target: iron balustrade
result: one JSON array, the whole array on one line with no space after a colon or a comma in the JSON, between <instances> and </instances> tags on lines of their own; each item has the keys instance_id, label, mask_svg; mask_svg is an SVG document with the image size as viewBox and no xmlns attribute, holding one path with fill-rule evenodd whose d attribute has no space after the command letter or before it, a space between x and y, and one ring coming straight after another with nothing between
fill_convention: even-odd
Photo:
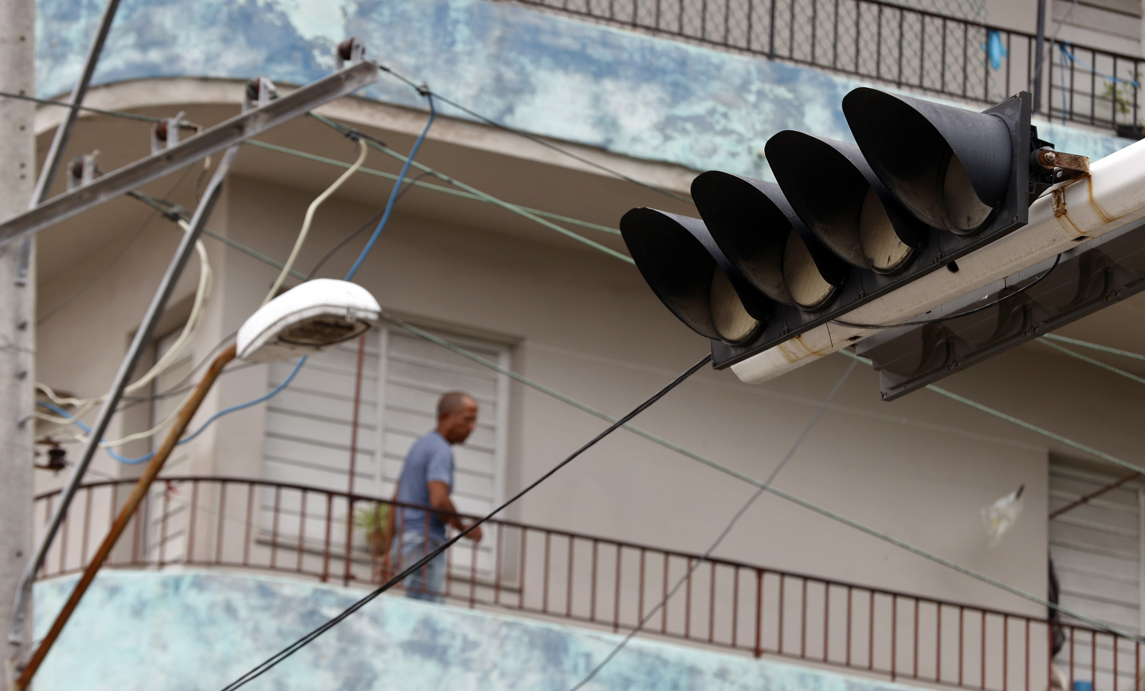
<instances>
[{"instance_id":1,"label":"iron balustrade","mask_svg":"<svg viewBox=\"0 0 1145 691\"><path fill-rule=\"evenodd\" d=\"M1046 619L720 559L701 564L681 592L647 622L645 631L654 636L762 656L775 656L914 682L999 691L1048 689L1052 627ZM387 577L364 536L347 519L360 509L393 503L366 496L265 480L199 476L161 478L109 560L109 567L150 568L175 564L291 573L327 582L373 586ZM465 540L447 553L446 598L469 607L500 608L624 632L644 618L685 572L703 558L699 555L506 520L490 520L479 545ZM1132 640L1084 626L1064 624L1065 644L1055 663L1071 689L1074 679L1094 681L1094 691L1137 691L1142 647ZM135 481L124 479L82 485L39 576L45 578L82 571ZM46 522L60 493L56 490L35 497L36 509Z\"/></svg>"},{"instance_id":2,"label":"iron balustrade","mask_svg":"<svg viewBox=\"0 0 1145 691\"><path fill-rule=\"evenodd\" d=\"M517 4L544 9L661 36L814 67L846 75L979 104L995 104L1024 89L1037 93L1035 82L1040 80L1040 111L1052 119L1117 130L1125 136L1139 136L1142 117L1139 106L1139 85L1143 58L1044 38L1042 45L1042 68L1039 76L1036 35L874 0L511 0Z\"/></svg>"}]
</instances>

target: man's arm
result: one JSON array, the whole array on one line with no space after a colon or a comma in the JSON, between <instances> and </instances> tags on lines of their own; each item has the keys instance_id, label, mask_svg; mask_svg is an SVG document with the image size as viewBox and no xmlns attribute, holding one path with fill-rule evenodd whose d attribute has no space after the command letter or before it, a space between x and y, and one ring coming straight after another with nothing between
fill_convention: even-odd
<instances>
[{"instance_id":1,"label":"man's arm","mask_svg":"<svg viewBox=\"0 0 1145 691\"><path fill-rule=\"evenodd\" d=\"M458 515L449 495L449 487L445 482L437 481L431 481L427 483L429 494L430 504L442 521L460 531L466 530L466 526ZM483 537L479 526L466 536L478 543Z\"/></svg>"}]
</instances>

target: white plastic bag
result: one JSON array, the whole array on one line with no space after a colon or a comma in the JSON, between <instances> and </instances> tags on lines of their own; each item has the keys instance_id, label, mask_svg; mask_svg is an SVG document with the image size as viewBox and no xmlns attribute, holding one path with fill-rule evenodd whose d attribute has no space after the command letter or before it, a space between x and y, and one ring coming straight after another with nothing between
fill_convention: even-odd
<instances>
[{"instance_id":1,"label":"white plastic bag","mask_svg":"<svg viewBox=\"0 0 1145 691\"><path fill-rule=\"evenodd\" d=\"M1021 512L1022 506L1021 500L1024 489L1024 484L1014 491L996 501L988 507L981 509L981 515L986 526L990 547L994 547L999 544L1003 535L1016 521Z\"/></svg>"}]
</instances>

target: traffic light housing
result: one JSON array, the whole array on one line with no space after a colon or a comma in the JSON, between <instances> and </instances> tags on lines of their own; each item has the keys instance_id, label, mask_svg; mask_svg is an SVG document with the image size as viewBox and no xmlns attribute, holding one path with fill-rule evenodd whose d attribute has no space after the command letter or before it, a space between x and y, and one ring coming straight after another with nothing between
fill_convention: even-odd
<instances>
[{"instance_id":1,"label":"traffic light housing","mask_svg":"<svg viewBox=\"0 0 1145 691\"><path fill-rule=\"evenodd\" d=\"M1027 224L1029 204L1053 182L1053 168L1044 162L1051 145L1038 139L1030 122L1031 98L1024 92L980 113L860 87L843 98L843 110L858 144L833 141L787 130L769 139L764 149L778 185L711 170L694 179L691 193L703 222L688 218L689 233L710 258L690 259L688 244L675 239L680 234L657 231L659 217L680 218L647 209L630 210L621 223L621 232L643 275L658 296L683 322L712 339L713 363L722 369L794 338L807 330L844 317L846 313L936 270L958 271L956 260ZM750 336L741 328L729 339L713 328L700 329L695 310L681 309L682 286L693 285L691 303L705 302L696 287L713 280L707 266L724 267L744 308L759 321ZM672 248L651 249L661 241Z\"/></svg>"}]
</instances>

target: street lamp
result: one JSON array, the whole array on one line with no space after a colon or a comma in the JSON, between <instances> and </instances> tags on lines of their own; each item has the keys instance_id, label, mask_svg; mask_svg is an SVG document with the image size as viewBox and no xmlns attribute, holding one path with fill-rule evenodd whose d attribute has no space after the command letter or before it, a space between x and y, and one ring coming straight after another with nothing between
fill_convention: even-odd
<instances>
[{"instance_id":1,"label":"street lamp","mask_svg":"<svg viewBox=\"0 0 1145 691\"><path fill-rule=\"evenodd\" d=\"M236 343L217 356L180 412L176 420L148 465L52 626L15 683L15 690L25 689L123 532L214 383L225 366L237 357L250 362L272 362L312 354L361 335L380 319L381 308L371 294L360 286L341 280L317 279L302 284L282 294L260 308L240 327Z\"/></svg>"}]
</instances>

